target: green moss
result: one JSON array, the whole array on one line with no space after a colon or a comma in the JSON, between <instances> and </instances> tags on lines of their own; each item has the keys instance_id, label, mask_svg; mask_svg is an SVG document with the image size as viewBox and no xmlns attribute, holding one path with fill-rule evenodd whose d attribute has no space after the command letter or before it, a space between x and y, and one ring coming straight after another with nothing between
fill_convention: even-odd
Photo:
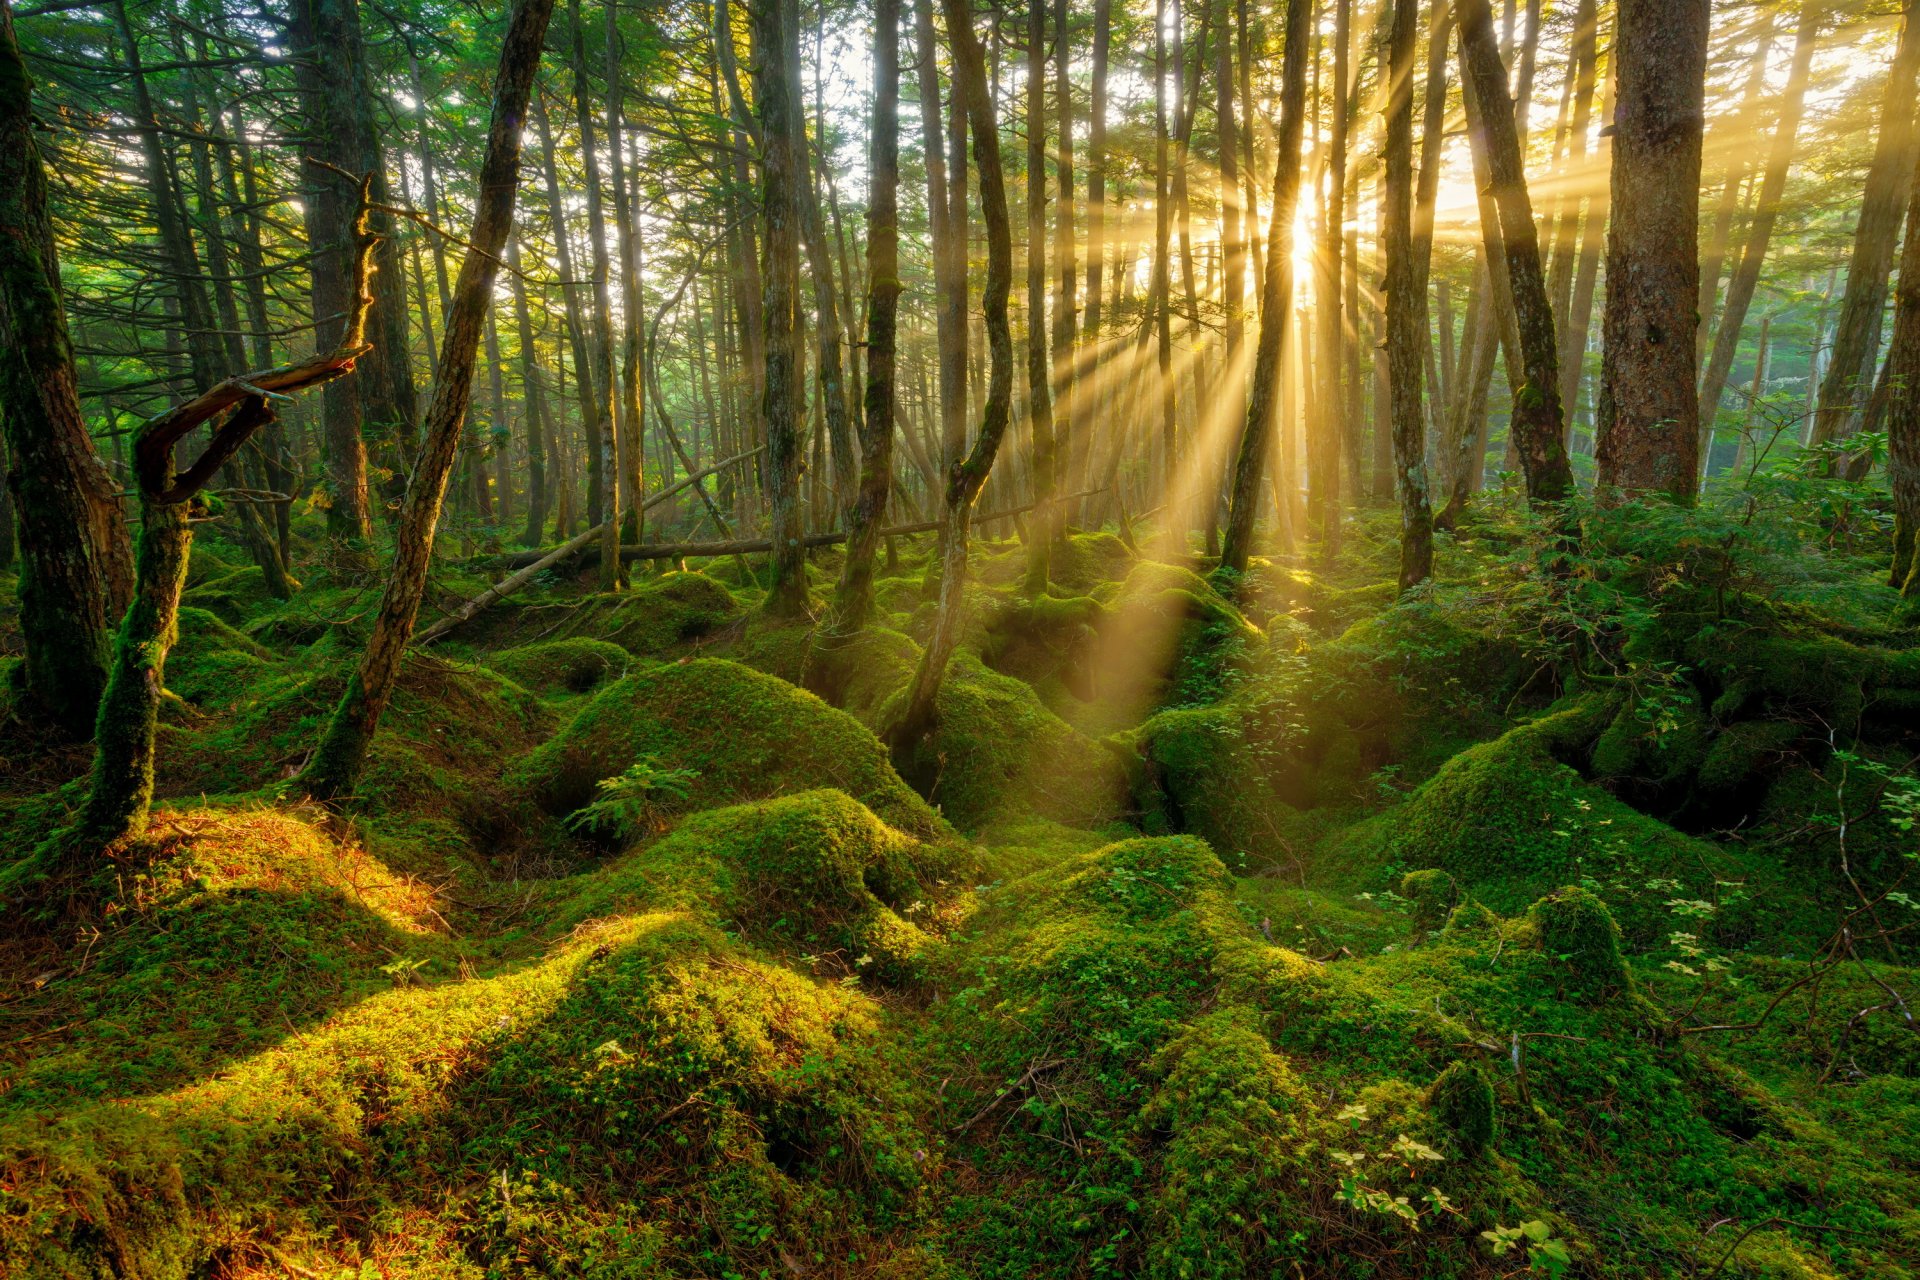
<instances>
[{"instance_id":1,"label":"green moss","mask_svg":"<svg viewBox=\"0 0 1920 1280\"><path fill-rule=\"evenodd\" d=\"M1407 872L1400 880L1399 893L1411 903L1414 927L1421 932L1432 932L1447 923L1460 896L1458 887L1450 874L1438 869Z\"/></svg>"},{"instance_id":2,"label":"green moss","mask_svg":"<svg viewBox=\"0 0 1920 1280\"><path fill-rule=\"evenodd\" d=\"M938 836L942 825L927 805L898 778L880 742L858 721L783 680L723 659L697 659L634 672L598 691L567 727L514 768L509 783L556 817L573 812L591 799L596 781L616 775L640 757L654 756L662 767L696 770L683 811L825 786L842 789L894 826L922 838Z\"/></svg>"},{"instance_id":3,"label":"green moss","mask_svg":"<svg viewBox=\"0 0 1920 1280\"><path fill-rule=\"evenodd\" d=\"M1529 918L1538 929L1541 948L1560 965L1569 985L1601 999L1628 988L1629 982L1620 947L1620 931L1603 900L1580 886L1567 886L1539 900L1529 909Z\"/></svg>"},{"instance_id":4,"label":"green moss","mask_svg":"<svg viewBox=\"0 0 1920 1280\"><path fill-rule=\"evenodd\" d=\"M168 689L195 704L229 706L245 698L250 687L279 664L276 655L205 609L183 605L178 612L178 638L166 665L166 681Z\"/></svg>"},{"instance_id":5,"label":"green moss","mask_svg":"<svg viewBox=\"0 0 1920 1280\"><path fill-rule=\"evenodd\" d=\"M1045 707L1030 685L993 671L964 649L953 658L938 695L936 729L913 761L913 773L929 797L956 826L970 832L1002 817L1028 811L1074 826L1096 828L1116 818L1125 808L1125 778L1119 757L1070 726Z\"/></svg>"},{"instance_id":6,"label":"green moss","mask_svg":"<svg viewBox=\"0 0 1920 1280\"><path fill-rule=\"evenodd\" d=\"M1477 1156L1491 1144L1494 1136L1496 1103L1492 1085L1479 1064L1457 1060L1444 1070L1429 1089L1428 1102L1436 1119L1446 1129L1460 1153L1469 1157Z\"/></svg>"},{"instance_id":7,"label":"green moss","mask_svg":"<svg viewBox=\"0 0 1920 1280\"><path fill-rule=\"evenodd\" d=\"M1732 725L1716 734L1701 763L1695 781L1702 791L1714 797L1738 798L1741 791L1762 785L1790 759L1793 746L1802 734L1800 727L1788 721L1754 720Z\"/></svg>"},{"instance_id":8,"label":"green moss","mask_svg":"<svg viewBox=\"0 0 1920 1280\"><path fill-rule=\"evenodd\" d=\"M585 693L624 673L635 662L628 650L605 640L575 638L545 642L502 650L487 656L486 664L511 679L534 691L544 693Z\"/></svg>"}]
</instances>

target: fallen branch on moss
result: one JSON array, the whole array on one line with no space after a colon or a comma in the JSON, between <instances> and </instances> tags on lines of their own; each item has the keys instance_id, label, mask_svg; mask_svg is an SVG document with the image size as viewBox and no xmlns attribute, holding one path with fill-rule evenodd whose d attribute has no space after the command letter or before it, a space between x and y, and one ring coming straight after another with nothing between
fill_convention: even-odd
<instances>
[{"instance_id":1,"label":"fallen branch on moss","mask_svg":"<svg viewBox=\"0 0 1920 1280\"><path fill-rule=\"evenodd\" d=\"M707 558L772 551L772 541L763 538L707 542L660 543L622 546L621 557L624 562L661 559ZM557 552L525 552L496 558L495 563L503 567L514 568L539 563L570 549L571 543ZM880 536L900 536L935 531L939 526L939 521L920 521L881 529ZM1030 512L1034 504L1028 503L978 517L973 522L976 527ZM839 544L847 539L844 530L807 535L803 543L809 548ZM1087 491L1054 501L1070 501L1097 491ZM648 500L649 506L673 491L667 491Z\"/></svg>"}]
</instances>

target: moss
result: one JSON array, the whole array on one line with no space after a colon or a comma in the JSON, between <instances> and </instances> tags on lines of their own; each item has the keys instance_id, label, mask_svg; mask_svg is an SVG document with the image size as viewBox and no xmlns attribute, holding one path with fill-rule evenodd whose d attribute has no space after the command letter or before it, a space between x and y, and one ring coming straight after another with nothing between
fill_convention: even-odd
<instances>
[{"instance_id":1,"label":"moss","mask_svg":"<svg viewBox=\"0 0 1920 1280\"><path fill-rule=\"evenodd\" d=\"M1751 720L1732 725L1716 734L1701 763L1695 780L1697 786L1711 797L1737 798L1742 791L1765 784L1791 757L1793 746L1802 734L1799 726L1785 720Z\"/></svg>"},{"instance_id":2,"label":"moss","mask_svg":"<svg viewBox=\"0 0 1920 1280\"><path fill-rule=\"evenodd\" d=\"M923 839L940 835L942 825L927 805L898 778L880 742L855 719L783 680L723 659L696 659L631 673L597 692L569 725L513 769L509 784L554 816L569 814L591 800L596 781L616 775L641 756L654 756L663 767L698 771L680 808L688 811L815 787L837 787L862 802L889 824Z\"/></svg>"},{"instance_id":3,"label":"moss","mask_svg":"<svg viewBox=\"0 0 1920 1280\"><path fill-rule=\"evenodd\" d=\"M956 826L969 832L1008 815L1030 812L1074 826L1098 828L1125 810L1125 778L1119 757L1070 726L1046 708L1029 685L991 670L964 650L953 658L938 695L936 729L913 761L912 771L929 797Z\"/></svg>"},{"instance_id":4,"label":"moss","mask_svg":"<svg viewBox=\"0 0 1920 1280\"><path fill-rule=\"evenodd\" d=\"M1432 932L1447 923L1460 896L1458 887L1450 875L1438 869L1407 872L1400 880L1399 893L1411 903L1414 927L1421 932Z\"/></svg>"},{"instance_id":5,"label":"moss","mask_svg":"<svg viewBox=\"0 0 1920 1280\"><path fill-rule=\"evenodd\" d=\"M167 689L196 704L230 706L245 697L249 687L279 664L273 651L247 637L209 610L183 605L178 612L178 638L166 664Z\"/></svg>"},{"instance_id":6,"label":"moss","mask_svg":"<svg viewBox=\"0 0 1920 1280\"><path fill-rule=\"evenodd\" d=\"M1567 886L1539 900L1529 909L1529 919L1538 927L1541 948L1561 966L1568 984L1598 999L1626 989L1630 984L1620 948L1620 931L1604 901L1580 886Z\"/></svg>"},{"instance_id":7,"label":"moss","mask_svg":"<svg viewBox=\"0 0 1920 1280\"><path fill-rule=\"evenodd\" d=\"M1460 902L1447 917L1443 932L1455 938L1468 938L1497 935L1502 923L1499 916L1477 900L1469 897Z\"/></svg>"},{"instance_id":8,"label":"moss","mask_svg":"<svg viewBox=\"0 0 1920 1280\"><path fill-rule=\"evenodd\" d=\"M628 650L605 640L574 638L539 643L502 650L487 656L486 665L528 688L540 693L587 693L624 673L635 662Z\"/></svg>"},{"instance_id":9,"label":"moss","mask_svg":"<svg viewBox=\"0 0 1920 1280\"><path fill-rule=\"evenodd\" d=\"M1446 1129L1460 1153L1469 1157L1476 1157L1491 1144L1494 1136L1496 1103L1493 1088L1483 1069L1476 1063L1457 1061L1448 1066L1428 1090L1428 1103L1439 1123Z\"/></svg>"},{"instance_id":10,"label":"moss","mask_svg":"<svg viewBox=\"0 0 1920 1280\"><path fill-rule=\"evenodd\" d=\"M266 585L263 571L254 565L244 568L196 579L190 569L189 588L183 593L182 604L207 609L234 626L243 625L260 610L273 604L273 598Z\"/></svg>"},{"instance_id":11,"label":"moss","mask_svg":"<svg viewBox=\"0 0 1920 1280\"><path fill-rule=\"evenodd\" d=\"M597 593L572 601L499 610L496 617L483 616L481 624L463 631L492 644L514 645L523 640L583 638L615 644L638 656L660 656L702 640L741 617L740 606L722 582L706 573L670 572L653 579L637 579L631 590L619 593Z\"/></svg>"}]
</instances>

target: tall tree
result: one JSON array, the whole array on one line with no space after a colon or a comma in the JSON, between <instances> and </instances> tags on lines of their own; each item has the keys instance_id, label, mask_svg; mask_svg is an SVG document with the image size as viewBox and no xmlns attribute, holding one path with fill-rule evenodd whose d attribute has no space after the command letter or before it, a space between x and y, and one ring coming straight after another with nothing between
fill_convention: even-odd
<instances>
[{"instance_id":1,"label":"tall tree","mask_svg":"<svg viewBox=\"0 0 1920 1280\"><path fill-rule=\"evenodd\" d=\"M1280 119L1276 143L1274 181L1265 259L1260 329L1247 409L1235 459L1228 520L1221 552L1222 567L1244 573L1249 563L1261 490L1282 398L1282 364L1286 351L1294 288L1292 235L1300 182L1300 148L1304 128L1309 0L1288 0L1285 17Z\"/></svg>"},{"instance_id":2,"label":"tall tree","mask_svg":"<svg viewBox=\"0 0 1920 1280\"><path fill-rule=\"evenodd\" d=\"M875 550L891 487L896 404L896 338L898 301L900 293L898 240L899 130L899 0L875 0L874 71L868 219L868 262L867 357L859 492L851 510L845 559L828 620L818 632L806 673L808 685L834 702L843 678L846 640L865 626L872 604Z\"/></svg>"},{"instance_id":3,"label":"tall tree","mask_svg":"<svg viewBox=\"0 0 1920 1280\"><path fill-rule=\"evenodd\" d=\"M797 46L797 13L792 0L752 0L749 6L753 35L752 76L759 129L761 214L763 221L764 390L762 408L768 447L766 488L772 525L772 577L765 608L776 615L799 616L808 608L800 485L804 451L800 431L803 401L799 344L799 253L805 195L798 152L800 133L798 86L792 75L799 59L786 57L788 41Z\"/></svg>"},{"instance_id":4,"label":"tall tree","mask_svg":"<svg viewBox=\"0 0 1920 1280\"><path fill-rule=\"evenodd\" d=\"M1049 575L1051 548L1051 501L1054 484L1055 454L1051 374L1048 352L1046 230L1047 181L1045 173L1047 128L1045 59L1048 3L1044 0L1028 0L1027 59L1027 245L1027 399L1034 509L1030 521L1025 589L1031 594L1044 595Z\"/></svg>"},{"instance_id":5,"label":"tall tree","mask_svg":"<svg viewBox=\"0 0 1920 1280\"><path fill-rule=\"evenodd\" d=\"M1920 0L1908 0L1903 7L1902 28L1883 94L1875 147L1867 175L1847 269L1847 279L1808 442L1817 446L1841 437L1860 408L1873 379L1872 363L1881 327L1888 281L1900 235L1904 189L1920 152L1920 133L1915 126L1915 82L1920 70Z\"/></svg>"},{"instance_id":6,"label":"tall tree","mask_svg":"<svg viewBox=\"0 0 1920 1280\"><path fill-rule=\"evenodd\" d=\"M969 0L943 0L954 63L955 93L963 100L971 135L989 251L982 303L990 366L980 431L967 455L947 467L939 548L943 557L934 622L897 719L887 727L886 737L895 760L908 765L936 723L938 695L961 630L972 509L996 459L1010 419L1013 357L1009 310L1012 270L1012 242L997 122L978 38L973 29ZM951 177L957 183L961 171L956 167Z\"/></svg>"},{"instance_id":7,"label":"tall tree","mask_svg":"<svg viewBox=\"0 0 1920 1280\"><path fill-rule=\"evenodd\" d=\"M1909 231L1903 247L1895 299L1894 327L1886 364L1889 385L1901 393L1888 396L1885 416L1888 434L1888 475L1895 511L1890 582L1908 598L1920 595L1920 558L1914 554L1920 543L1920 237ZM1920 226L1920 171L1913 174L1906 216L1910 228Z\"/></svg>"},{"instance_id":8,"label":"tall tree","mask_svg":"<svg viewBox=\"0 0 1920 1280\"><path fill-rule=\"evenodd\" d=\"M1605 492L1656 492L1690 503L1696 486L1699 414L1696 352L1699 192L1705 101L1704 83L1711 0L1619 0L1616 42L1618 97L1614 122L1601 382L1597 420L1598 485Z\"/></svg>"},{"instance_id":9,"label":"tall tree","mask_svg":"<svg viewBox=\"0 0 1920 1280\"><path fill-rule=\"evenodd\" d=\"M1511 428L1525 475L1529 499L1536 503L1561 501L1572 494L1572 474L1565 450L1554 325L1520 145L1487 0L1456 0L1459 16L1459 44L1463 75L1482 111L1481 129L1470 136L1484 142L1514 311L1523 375L1516 383Z\"/></svg>"},{"instance_id":10,"label":"tall tree","mask_svg":"<svg viewBox=\"0 0 1920 1280\"><path fill-rule=\"evenodd\" d=\"M1413 229L1412 117L1412 81L1418 0L1394 0L1389 36L1384 160L1383 243L1386 281L1386 353L1393 466L1401 510L1400 588L1404 590L1432 576L1433 522L1425 461L1423 400L1427 255L1415 252Z\"/></svg>"},{"instance_id":11,"label":"tall tree","mask_svg":"<svg viewBox=\"0 0 1920 1280\"><path fill-rule=\"evenodd\" d=\"M1822 0L1804 0L1792 60L1765 169L1739 262L1731 277L1709 361L1701 383L1699 467L1705 473L1714 417L1733 365L1746 316L1756 292L1782 202L1795 150L1813 58L1825 11Z\"/></svg>"},{"instance_id":12,"label":"tall tree","mask_svg":"<svg viewBox=\"0 0 1920 1280\"><path fill-rule=\"evenodd\" d=\"M620 550L622 495L622 448L616 404L616 380L605 191L601 173L579 0L569 0L574 103L586 192L593 311L591 364L581 372L583 384L591 382L594 425L589 434L599 445L604 521L600 542L600 582L603 589L614 590L625 584L626 576Z\"/></svg>"},{"instance_id":13,"label":"tall tree","mask_svg":"<svg viewBox=\"0 0 1920 1280\"><path fill-rule=\"evenodd\" d=\"M0 5L0 345L0 424L6 440L7 482L19 535L19 621L26 652L25 681L29 695L61 730L77 739L88 736L109 674L109 624L127 604L132 578L125 525L112 482L94 450L83 416L61 285L45 169L33 135L31 83L13 33L11 5Z\"/></svg>"},{"instance_id":14,"label":"tall tree","mask_svg":"<svg viewBox=\"0 0 1920 1280\"><path fill-rule=\"evenodd\" d=\"M424 593L436 529L470 401L477 353L502 253L511 230L520 169L521 141L544 38L556 0L516 0L503 41L494 87L486 148L476 189L475 210L445 327L419 458L407 490L396 534L393 566L365 650L301 779L314 798L329 799L351 793L364 769L373 738L396 683Z\"/></svg>"}]
</instances>

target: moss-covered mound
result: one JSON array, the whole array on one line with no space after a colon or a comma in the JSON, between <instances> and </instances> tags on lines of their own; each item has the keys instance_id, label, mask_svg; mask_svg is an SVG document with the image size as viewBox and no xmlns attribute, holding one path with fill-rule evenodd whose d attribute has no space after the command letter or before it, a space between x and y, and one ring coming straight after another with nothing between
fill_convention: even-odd
<instances>
[{"instance_id":1,"label":"moss-covered mound","mask_svg":"<svg viewBox=\"0 0 1920 1280\"><path fill-rule=\"evenodd\" d=\"M720 577L708 572L668 572L655 577L635 576L631 590L617 593L598 592L542 599L536 594L509 600L482 614L460 630L461 638L494 651L523 648L558 639L581 639L612 643L637 656L657 656L693 646L740 618L741 607Z\"/></svg>"},{"instance_id":2,"label":"moss-covered mound","mask_svg":"<svg viewBox=\"0 0 1920 1280\"><path fill-rule=\"evenodd\" d=\"M637 760L650 757L663 767L696 771L678 808L688 811L819 787L838 788L866 805L890 825L920 838L938 837L942 826L927 804L899 779L878 740L860 722L783 680L724 659L695 659L634 672L599 691L566 728L531 754L511 775L511 784L551 815L568 815L591 801L598 781L618 774Z\"/></svg>"},{"instance_id":3,"label":"moss-covered mound","mask_svg":"<svg viewBox=\"0 0 1920 1280\"><path fill-rule=\"evenodd\" d=\"M636 661L628 650L605 640L572 638L510 648L487 655L485 664L527 688L543 694L586 693L625 673Z\"/></svg>"},{"instance_id":4,"label":"moss-covered mound","mask_svg":"<svg viewBox=\"0 0 1920 1280\"><path fill-rule=\"evenodd\" d=\"M964 649L953 658L938 695L936 731L919 749L911 771L926 794L957 827L970 832L1009 816L1031 813L1073 826L1097 828L1118 818L1126 809L1126 777L1119 757L1056 716L1026 683L991 670Z\"/></svg>"},{"instance_id":5,"label":"moss-covered mound","mask_svg":"<svg viewBox=\"0 0 1920 1280\"><path fill-rule=\"evenodd\" d=\"M757 940L814 953L834 953L838 968L896 979L915 976L957 879L971 869L957 842L923 842L891 827L842 791L819 790L692 815L664 838L586 877L554 917L563 926L640 903L695 907L718 925L746 931Z\"/></svg>"},{"instance_id":6,"label":"moss-covered mound","mask_svg":"<svg viewBox=\"0 0 1920 1280\"><path fill-rule=\"evenodd\" d=\"M245 697L248 688L264 677L280 662L275 653L231 626L227 620L205 609L183 605L179 611L177 640L165 667L166 687L191 703L211 707L230 707Z\"/></svg>"}]
</instances>

